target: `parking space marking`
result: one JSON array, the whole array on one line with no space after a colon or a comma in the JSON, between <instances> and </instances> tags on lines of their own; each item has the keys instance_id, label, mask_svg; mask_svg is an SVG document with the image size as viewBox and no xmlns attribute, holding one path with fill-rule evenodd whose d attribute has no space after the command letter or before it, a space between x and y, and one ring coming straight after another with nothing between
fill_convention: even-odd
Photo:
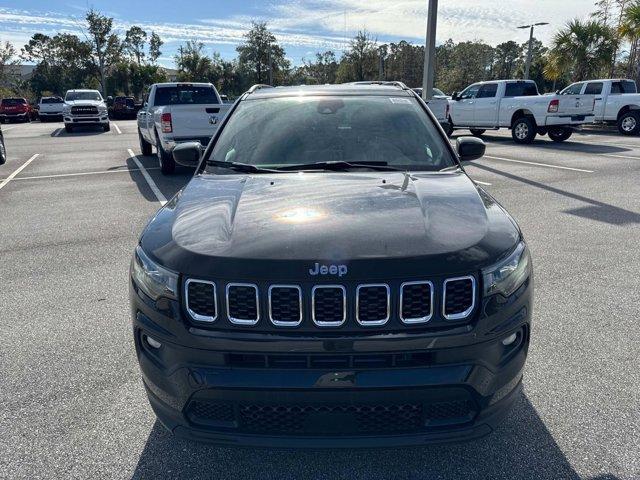
<instances>
[{"instance_id":1,"label":"parking space marking","mask_svg":"<svg viewBox=\"0 0 640 480\"><path fill-rule=\"evenodd\" d=\"M127 169L115 170L107 170L99 171L83 172L60 174L42 175L36 176L20 177L14 178L14 181L26 180L45 179L64 177L82 176L89 175L107 174L118 173L122 173L136 171L142 171L138 168L125 168ZM157 170L161 167L148 167L147 170Z\"/></svg>"},{"instance_id":2,"label":"parking space marking","mask_svg":"<svg viewBox=\"0 0 640 480\"><path fill-rule=\"evenodd\" d=\"M594 171L590 170L583 169L571 167L561 166L543 163L534 162L512 159L502 157L498 157L494 156L485 155L481 158L485 158L503 161L510 162L525 164L538 166L552 168L575 171L589 173L594 173Z\"/></svg>"},{"instance_id":3,"label":"parking space marking","mask_svg":"<svg viewBox=\"0 0 640 480\"><path fill-rule=\"evenodd\" d=\"M166 198L159 189L145 168L131 149L127 149L130 156L134 161L140 170L152 191L161 205L164 206L167 202Z\"/></svg>"},{"instance_id":4,"label":"parking space marking","mask_svg":"<svg viewBox=\"0 0 640 480\"><path fill-rule=\"evenodd\" d=\"M58 128L55 132L53 136L56 137L57 137L61 134L64 129L65 128Z\"/></svg>"},{"instance_id":5,"label":"parking space marking","mask_svg":"<svg viewBox=\"0 0 640 480\"><path fill-rule=\"evenodd\" d=\"M625 159L640 160L640 157L636 156L629 156L613 154L600 154L600 156Z\"/></svg>"},{"instance_id":6,"label":"parking space marking","mask_svg":"<svg viewBox=\"0 0 640 480\"><path fill-rule=\"evenodd\" d=\"M14 126L3 128L2 129L3 132L5 132L13 129L17 127L15 124Z\"/></svg>"},{"instance_id":7,"label":"parking space marking","mask_svg":"<svg viewBox=\"0 0 640 480\"><path fill-rule=\"evenodd\" d=\"M37 153L31 157L22 165L12 173L0 183L0 190L6 185L17 175L33 161L41 154Z\"/></svg>"},{"instance_id":8,"label":"parking space marking","mask_svg":"<svg viewBox=\"0 0 640 480\"><path fill-rule=\"evenodd\" d=\"M122 134L122 132L117 124L116 124L112 122L111 123L117 132L118 134Z\"/></svg>"}]
</instances>

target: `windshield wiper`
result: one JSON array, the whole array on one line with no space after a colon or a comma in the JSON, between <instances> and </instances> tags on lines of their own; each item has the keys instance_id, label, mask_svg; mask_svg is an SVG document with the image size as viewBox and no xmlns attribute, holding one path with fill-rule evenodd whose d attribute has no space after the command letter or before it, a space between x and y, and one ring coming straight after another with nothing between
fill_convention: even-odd
<instances>
[{"instance_id":1,"label":"windshield wiper","mask_svg":"<svg viewBox=\"0 0 640 480\"><path fill-rule=\"evenodd\" d=\"M229 169L245 173L278 173L279 170L272 169L266 168L258 167L254 165L235 162L223 161L211 160L207 160L206 164L209 166L212 166Z\"/></svg>"},{"instance_id":2,"label":"windshield wiper","mask_svg":"<svg viewBox=\"0 0 640 480\"><path fill-rule=\"evenodd\" d=\"M382 171L404 171L404 170L390 166L384 161L369 161L353 163L344 161L326 161L324 162L319 162L303 164L295 164L277 167L278 171L314 170L329 170L342 171L357 168L363 168Z\"/></svg>"}]
</instances>

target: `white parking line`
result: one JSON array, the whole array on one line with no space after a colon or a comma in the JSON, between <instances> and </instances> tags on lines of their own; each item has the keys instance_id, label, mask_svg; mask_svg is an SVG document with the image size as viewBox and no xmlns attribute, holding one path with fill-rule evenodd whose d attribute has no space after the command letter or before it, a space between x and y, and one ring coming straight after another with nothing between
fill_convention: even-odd
<instances>
[{"instance_id":1,"label":"white parking line","mask_svg":"<svg viewBox=\"0 0 640 480\"><path fill-rule=\"evenodd\" d=\"M0 183L0 189L1 189L6 185L17 175L25 168L34 160L41 154L37 153L36 153L17 169Z\"/></svg>"},{"instance_id":2,"label":"white parking line","mask_svg":"<svg viewBox=\"0 0 640 480\"><path fill-rule=\"evenodd\" d=\"M640 157L636 156L630 156L611 154L600 154L600 156L625 159L640 160Z\"/></svg>"},{"instance_id":3,"label":"white parking line","mask_svg":"<svg viewBox=\"0 0 640 480\"><path fill-rule=\"evenodd\" d=\"M64 129L65 128L60 128L56 130L54 134L54 137L58 137L62 132Z\"/></svg>"},{"instance_id":4,"label":"white parking line","mask_svg":"<svg viewBox=\"0 0 640 480\"><path fill-rule=\"evenodd\" d=\"M2 128L2 131L5 132L13 129L17 127L17 126L14 125L14 126Z\"/></svg>"},{"instance_id":5,"label":"white parking line","mask_svg":"<svg viewBox=\"0 0 640 480\"><path fill-rule=\"evenodd\" d=\"M118 134L122 134L122 132L117 124L116 124L112 122L111 121L111 125L113 125L113 126L117 132Z\"/></svg>"},{"instance_id":6,"label":"white parking line","mask_svg":"<svg viewBox=\"0 0 640 480\"><path fill-rule=\"evenodd\" d=\"M595 173L591 170L582 169L578 168L561 166L543 163L534 162L519 160L511 159L502 157L498 157L485 155L481 158L486 158L509 162L519 163L551 168L575 171L589 173Z\"/></svg>"},{"instance_id":7,"label":"white parking line","mask_svg":"<svg viewBox=\"0 0 640 480\"><path fill-rule=\"evenodd\" d=\"M131 149L128 149L127 151L138 167L155 195L162 207L168 202L166 198L159 189L145 168Z\"/></svg>"},{"instance_id":8,"label":"white parking line","mask_svg":"<svg viewBox=\"0 0 640 480\"><path fill-rule=\"evenodd\" d=\"M136 171L141 171L141 169L137 168L115 170L92 171L88 172L82 172L62 174L42 175L38 176L20 177L14 178L14 181L26 180L45 179L65 177L92 175L105 174L120 173ZM156 170L161 167L151 167L146 170Z\"/></svg>"}]
</instances>

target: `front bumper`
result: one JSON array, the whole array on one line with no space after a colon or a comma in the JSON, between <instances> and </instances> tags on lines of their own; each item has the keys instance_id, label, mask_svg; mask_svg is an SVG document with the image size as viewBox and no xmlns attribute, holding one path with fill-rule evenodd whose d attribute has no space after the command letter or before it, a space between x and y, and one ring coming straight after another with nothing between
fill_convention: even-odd
<instances>
[{"instance_id":1,"label":"front bumper","mask_svg":"<svg viewBox=\"0 0 640 480\"><path fill-rule=\"evenodd\" d=\"M75 115L65 114L63 115L63 119L65 124L79 125L85 125L96 124L105 125L109 123L108 113L104 112L106 113L93 116L95 115L73 116Z\"/></svg>"},{"instance_id":2,"label":"front bumper","mask_svg":"<svg viewBox=\"0 0 640 480\"><path fill-rule=\"evenodd\" d=\"M23 113L1 113L0 115L0 119L5 120L19 120L17 119L23 120L27 119L29 114L27 112Z\"/></svg>"},{"instance_id":3,"label":"front bumper","mask_svg":"<svg viewBox=\"0 0 640 480\"><path fill-rule=\"evenodd\" d=\"M530 337L532 285L529 281L508 299L497 304L484 301L479 320L486 328L468 328L465 333L420 332L333 336L324 335L302 336L248 332L205 332L185 326L196 340L191 345L184 345L184 337L171 332L180 321L179 305L169 302L161 312L132 285L131 290L134 338L143 380L151 405L162 424L178 436L220 444L243 446L332 448L415 445L474 439L489 434L506 414L519 394ZM507 347L501 341L514 333L517 339ZM150 345L148 337L161 343L158 349Z\"/></svg>"},{"instance_id":4,"label":"front bumper","mask_svg":"<svg viewBox=\"0 0 640 480\"><path fill-rule=\"evenodd\" d=\"M560 115L549 116L545 117L545 126L576 126L593 123L595 121L595 117L593 114L585 115L564 115L560 114Z\"/></svg>"}]
</instances>

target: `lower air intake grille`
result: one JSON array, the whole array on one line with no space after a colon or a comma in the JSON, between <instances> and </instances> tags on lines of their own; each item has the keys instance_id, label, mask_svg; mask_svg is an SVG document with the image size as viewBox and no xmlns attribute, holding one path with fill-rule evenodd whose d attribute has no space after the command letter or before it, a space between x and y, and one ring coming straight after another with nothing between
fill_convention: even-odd
<instances>
[{"instance_id":1,"label":"lower air intake grille","mask_svg":"<svg viewBox=\"0 0 640 480\"><path fill-rule=\"evenodd\" d=\"M195 320L204 321L212 321L216 319L217 315L217 306L215 285L210 282L191 280L187 280L186 285L186 303L188 312Z\"/></svg>"},{"instance_id":2,"label":"lower air intake grille","mask_svg":"<svg viewBox=\"0 0 640 480\"><path fill-rule=\"evenodd\" d=\"M473 309L475 302L475 281L473 277L461 277L446 280L444 286L444 300L443 311L445 319L456 319L463 318L469 315Z\"/></svg>"},{"instance_id":3,"label":"lower air intake grille","mask_svg":"<svg viewBox=\"0 0 640 480\"><path fill-rule=\"evenodd\" d=\"M344 287L340 286L315 286L312 291L312 313L314 323L320 326L340 326L346 319L346 291Z\"/></svg>"},{"instance_id":4,"label":"lower air intake grille","mask_svg":"<svg viewBox=\"0 0 640 480\"><path fill-rule=\"evenodd\" d=\"M257 286L250 284L230 284L227 285L227 312L229 320L233 323L253 325L259 320L258 296L258 291Z\"/></svg>"}]
</instances>

